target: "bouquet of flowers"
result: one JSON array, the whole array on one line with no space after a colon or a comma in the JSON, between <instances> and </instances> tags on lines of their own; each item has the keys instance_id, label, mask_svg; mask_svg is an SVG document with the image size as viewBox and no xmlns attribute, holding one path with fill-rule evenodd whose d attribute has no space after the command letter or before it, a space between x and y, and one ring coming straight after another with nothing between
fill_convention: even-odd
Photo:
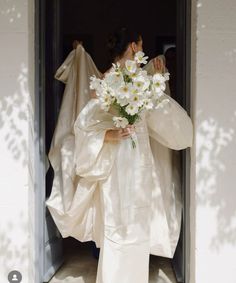
<instances>
[{"instance_id":1,"label":"bouquet of flowers","mask_svg":"<svg viewBox=\"0 0 236 283\"><path fill-rule=\"evenodd\" d=\"M140 51L135 53L134 60L126 60L124 67L122 69L119 63L115 64L113 63L110 71L106 73L103 79L100 79L94 76L90 77L90 89L96 90L96 94L104 111L109 111L111 107L116 108L118 115L113 117L114 125L117 127L125 128L128 124L133 125L136 121L140 119L140 115L142 111L162 107L164 103L168 102L168 99L163 96L166 86L165 82L169 79L169 73L162 74L158 73L149 76L146 71L141 68L139 64L146 64L148 57L142 52ZM135 143L131 136L131 138L133 147L135 147Z\"/></svg>"}]
</instances>

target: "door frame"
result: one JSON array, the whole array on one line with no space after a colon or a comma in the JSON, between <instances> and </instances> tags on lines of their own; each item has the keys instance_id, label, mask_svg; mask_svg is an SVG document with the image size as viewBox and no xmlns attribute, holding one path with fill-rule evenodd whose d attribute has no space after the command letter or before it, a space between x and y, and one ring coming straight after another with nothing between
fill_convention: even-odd
<instances>
[{"instance_id":1,"label":"door frame","mask_svg":"<svg viewBox=\"0 0 236 283\"><path fill-rule=\"evenodd\" d=\"M34 145L35 160L34 164L35 168L35 187L34 191L35 195L34 199L37 200L35 204L35 213L34 217L35 221L35 258L37 258L37 262L35 264L35 283L43 283L44 261L44 246L45 240L44 238L45 234L42 228L45 224L44 220L45 214L45 206L42 205L45 199L45 194L41 191L45 192L46 186L45 178L46 172L45 137L45 111L44 107L45 103L44 99L45 79L43 74L45 67L44 60L45 52L44 48L45 44L45 33L41 31L45 30L45 14L40 12L43 10L41 6L44 1L34 0L35 4L35 106L34 110L35 112L34 126L36 139ZM183 105L190 116L191 96L191 20L192 0L178 0L180 10L179 13L180 27L182 36L181 39L181 49L182 47L181 61L184 66L181 70L180 79L181 77L181 88L185 96L183 103ZM183 188L184 189L183 200L184 209L183 216L183 262L182 262L184 270L183 271L184 275L183 282L187 283L190 279L190 193L190 148L182 151L183 168L182 172Z\"/></svg>"},{"instance_id":2,"label":"door frame","mask_svg":"<svg viewBox=\"0 0 236 283\"><path fill-rule=\"evenodd\" d=\"M35 236L34 234L35 242L34 246L35 248L35 257L37 260L35 264L35 283L39 283L48 282L53 275L62 264L62 260L56 261L48 268L48 262L54 257L47 245L47 253L45 253L46 247L46 239L50 231L47 230L46 220L47 208L45 203L46 195L46 180L47 166L49 165L49 161L46 155L46 129L45 125L46 121L45 116L45 98L46 84L45 69L46 67L45 62L46 50L45 46L46 40L46 34L45 30L46 20L46 0L34 0L35 8L35 85L34 126L36 139L34 144L35 162L35 201L35 213L34 217L35 221ZM53 26L59 32L58 25L60 12L56 4L55 15L53 19ZM55 46L59 40L59 33L54 33L53 48L53 50L56 50ZM56 65L60 59L58 54L54 51L53 55L55 56L54 61ZM53 83L53 87L56 91L57 85ZM57 4L58 4L58 0L50 0ZM54 237L53 242L54 246L56 240ZM58 100L54 103L58 105ZM58 248L58 254L61 252Z\"/></svg>"},{"instance_id":3,"label":"door frame","mask_svg":"<svg viewBox=\"0 0 236 283\"><path fill-rule=\"evenodd\" d=\"M34 160L35 171L35 183L34 187L35 197L34 195L35 203L35 213L34 217L35 221L35 233L34 237L35 257L37 259L34 266L35 270L35 283L42 283L44 278L42 278L44 271L44 253L43 249L44 245L44 232L42 232L44 226L45 208L41 205L45 197L42 189L46 190L45 176L46 172L45 151L45 147L44 143L45 139L45 110L43 106L45 102L44 101L44 92L45 82L44 77L42 73L45 67L43 59L45 55L44 49L42 46L41 42L45 42L45 33L39 32L44 29L45 21L45 15L42 13L40 13L42 3L40 3L40 0L34 0L35 14L35 39L34 37L35 45L35 89L34 120L35 139L34 146L35 162Z\"/></svg>"},{"instance_id":4,"label":"door frame","mask_svg":"<svg viewBox=\"0 0 236 283\"><path fill-rule=\"evenodd\" d=\"M181 17L183 21L182 26L182 31L183 37L182 41L183 47L183 63L185 67L183 69L183 90L185 94L184 96L185 100L183 105L190 116L191 112L191 55L192 47L191 42L192 20L192 0L183 0L182 6L183 5L182 9L183 17ZM184 256L183 260L184 272L184 283L190 282L190 231L190 194L191 182L190 177L191 155L190 148L183 151L183 165L182 176L184 192L183 197L184 210L183 217L184 228L183 243L183 250Z\"/></svg>"}]
</instances>

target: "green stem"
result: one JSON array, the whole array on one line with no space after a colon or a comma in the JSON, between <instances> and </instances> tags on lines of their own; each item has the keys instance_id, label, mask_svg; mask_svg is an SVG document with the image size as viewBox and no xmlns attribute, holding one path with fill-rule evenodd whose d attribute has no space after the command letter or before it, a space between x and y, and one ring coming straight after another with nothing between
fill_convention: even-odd
<instances>
[{"instance_id":1,"label":"green stem","mask_svg":"<svg viewBox=\"0 0 236 283\"><path fill-rule=\"evenodd\" d=\"M130 136L132 144L132 147L135 148L136 148L136 144L133 138L131 137L133 136Z\"/></svg>"}]
</instances>

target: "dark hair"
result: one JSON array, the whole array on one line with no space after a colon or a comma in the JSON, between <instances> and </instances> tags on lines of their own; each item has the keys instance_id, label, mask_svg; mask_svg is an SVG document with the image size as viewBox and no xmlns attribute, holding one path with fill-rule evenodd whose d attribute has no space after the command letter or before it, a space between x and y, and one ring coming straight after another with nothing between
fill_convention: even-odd
<instances>
[{"instance_id":1,"label":"dark hair","mask_svg":"<svg viewBox=\"0 0 236 283\"><path fill-rule=\"evenodd\" d=\"M107 47L110 54L110 58L112 62L117 57L118 57L122 56L126 50L129 44L132 42L139 43L137 42L141 40L141 35L139 32L131 30L125 27L120 27L122 28L118 28L111 34L110 34L107 40Z\"/></svg>"}]
</instances>

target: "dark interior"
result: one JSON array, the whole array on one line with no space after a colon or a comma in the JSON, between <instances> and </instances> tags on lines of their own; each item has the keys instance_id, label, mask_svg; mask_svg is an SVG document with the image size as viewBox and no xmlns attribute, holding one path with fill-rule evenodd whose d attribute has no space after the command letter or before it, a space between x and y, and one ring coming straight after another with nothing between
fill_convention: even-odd
<instances>
[{"instance_id":1,"label":"dark interior","mask_svg":"<svg viewBox=\"0 0 236 283\"><path fill-rule=\"evenodd\" d=\"M151 1L145 2L127 1L122 0L118 1L111 0L95 1L92 2L83 0L82 1L70 0L69 4L65 1L62 2L61 16L62 18L62 29L63 57L71 50L71 41L75 38L82 40L86 49L92 56L96 64L101 71L105 71L108 67L107 57L106 42L107 35L114 30L114 28L121 25L130 27L139 31L143 35L144 47L144 51L151 58L163 52L162 45L168 43L175 43L176 29L176 5L175 1L166 0L164 1Z\"/></svg>"}]
</instances>

